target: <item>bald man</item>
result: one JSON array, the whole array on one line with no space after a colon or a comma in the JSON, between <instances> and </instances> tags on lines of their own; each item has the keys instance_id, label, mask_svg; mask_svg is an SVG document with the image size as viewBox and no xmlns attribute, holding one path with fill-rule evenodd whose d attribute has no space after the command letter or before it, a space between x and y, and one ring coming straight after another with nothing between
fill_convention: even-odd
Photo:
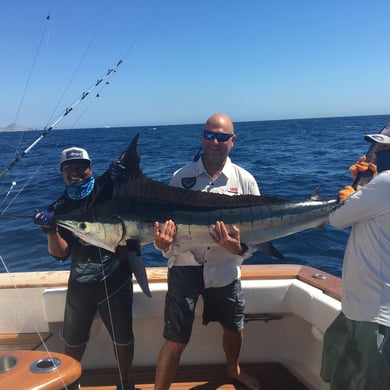
<instances>
[{"instance_id":1,"label":"bald man","mask_svg":"<svg viewBox=\"0 0 390 390\"><path fill-rule=\"evenodd\" d=\"M164 257L168 259L168 289L165 305L165 323L163 335L166 341L161 350L157 364L155 390L168 390L175 376L180 360L181 355L190 340L197 301L202 294L204 304L203 317L203 324L207 325L210 321L216 321L221 324L223 332L223 346L226 357L226 371L229 378L239 381L249 389L256 390L261 388L257 380L241 369L238 361L243 338L244 316L245 305L240 277L240 266L245 258L250 256L251 252L247 245L241 242L239 229L234 225L230 231L223 221L216 221L210 236L217 242L219 246L185 246L174 243L176 227L172 220L168 220L161 227L157 221L154 228L155 237L155 247L161 250ZM261 195L255 179L249 172L230 161L229 154L236 141L233 123L227 115L219 113L210 116L201 132L202 154L198 160L176 171L170 181L170 185L187 189L232 195L250 194Z\"/></svg>"}]
</instances>

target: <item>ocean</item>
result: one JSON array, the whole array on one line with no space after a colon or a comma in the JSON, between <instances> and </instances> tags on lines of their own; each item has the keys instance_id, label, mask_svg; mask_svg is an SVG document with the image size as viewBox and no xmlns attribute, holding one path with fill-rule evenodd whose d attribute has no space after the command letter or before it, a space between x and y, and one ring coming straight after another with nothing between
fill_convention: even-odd
<instances>
[{"instance_id":1,"label":"ocean","mask_svg":"<svg viewBox=\"0 0 390 390\"><path fill-rule=\"evenodd\" d=\"M121 154L136 133L140 133L138 148L141 159L141 168L150 178L166 183L174 171L192 160L200 145L200 133L204 124L185 125L74 129L53 129L0 179L0 272L14 272L64 270L69 269L69 261L59 263L48 254L46 237L33 223L31 218L5 218L6 215L33 216L35 210L43 210L62 194L64 187L59 168L59 157L63 149L72 146L78 146L87 149L93 162L94 175L99 175ZM235 131L238 137L230 156L233 161L250 171L256 177L261 193L295 201L308 199L317 187L324 197L336 197L340 189L353 182L348 168L366 152L369 146L362 138L366 134L379 132L390 120L390 115L366 116L243 122L235 122ZM284 262L312 266L340 277L344 251L350 229L339 230L327 225L322 228L312 229L276 240L274 245L285 257ZM0 137L0 172L41 135L43 131L2 131ZM141 249L146 266L166 266L166 261L151 244ZM282 262L258 251L245 264L273 264Z\"/></svg>"}]
</instances>

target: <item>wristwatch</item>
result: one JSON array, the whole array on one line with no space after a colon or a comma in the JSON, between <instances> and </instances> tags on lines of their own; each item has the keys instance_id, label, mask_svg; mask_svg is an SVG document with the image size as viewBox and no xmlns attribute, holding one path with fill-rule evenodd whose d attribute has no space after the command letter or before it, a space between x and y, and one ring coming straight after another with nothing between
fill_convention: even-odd
<instances>
[{"instance_id":1,"label":"wristwatch","mask_svg":"<svg viewBox=\"0 0 390 390\"><path fill-rule=\"evenodd\" d=\"M240 244L241 250L239 254L241 256L243 256L245 253L249 248L246 244L241 242Z\"/></svg>"}]
</instances>

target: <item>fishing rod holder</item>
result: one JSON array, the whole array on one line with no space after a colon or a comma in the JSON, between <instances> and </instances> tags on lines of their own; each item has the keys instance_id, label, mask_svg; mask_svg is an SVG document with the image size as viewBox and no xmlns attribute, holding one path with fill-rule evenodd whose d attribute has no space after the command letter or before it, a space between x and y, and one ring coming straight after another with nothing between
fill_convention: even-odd
<instances>
[{"instance_id":1,"label":"fishing rod holder","mask_svg":"<svg viewBox=\"0 0 390 390\"><path fill-rule=\"evenodd\" d=\"M11 370L18 364L18 358L14 356L10 355L6 355L4 356L0 356L0 374Z\"/></svg>"},{"instance_id":2,"label":"fishing rod holder","mask_svg":"<svg viewBox=\"0 0 390 390\"><path fill-rule=\"evenodd\" d=\"M50 372L58 368L61 364L61 360L55 357L46 357L48 358L43 358L33 362L30 366L30 370L35 373L45 373Z\"/></svg>"},{"instance_id":3,"label":"fishing rod holder","mask_svg":"<svg viewBox=\"0 0 390 390\"><path fill-rule=\"evenodd\" d=\"M320 273L316 273L312 275L312 278L317 279L323 280L327 280L329 278L325 275Z\"/></svg>"}]
</instances>

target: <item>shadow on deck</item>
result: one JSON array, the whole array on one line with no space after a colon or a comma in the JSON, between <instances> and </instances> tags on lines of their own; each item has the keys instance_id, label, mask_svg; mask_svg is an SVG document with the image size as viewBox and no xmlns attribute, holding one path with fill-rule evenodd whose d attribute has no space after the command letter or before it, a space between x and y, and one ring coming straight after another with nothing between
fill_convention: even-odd
<instances>
[{"instance_id":1,"label":"shadow on deck","mask_svg":"<svg viewBox=\"0 0 390 390\"><path fill-rule=\"evenodd\" d=\"M195 366L180 366L176 376L175 381L171 386L171 390L243 390L247 388L237 383L234 383L225 375L225 365L197 365ZM251 363L249 364L241 364L242 368L249 373L257 378L262 386L262 390L309 390L281 364L275 363ZM100 369L98 370L84 370L83 374L80 381L81 385L81 390L116 390L115 383L117 383L117 371L114 369ZM136 385L137 390L153 390L155 368L133 368L133 379Z\"/></svg>"}]
</instances>

